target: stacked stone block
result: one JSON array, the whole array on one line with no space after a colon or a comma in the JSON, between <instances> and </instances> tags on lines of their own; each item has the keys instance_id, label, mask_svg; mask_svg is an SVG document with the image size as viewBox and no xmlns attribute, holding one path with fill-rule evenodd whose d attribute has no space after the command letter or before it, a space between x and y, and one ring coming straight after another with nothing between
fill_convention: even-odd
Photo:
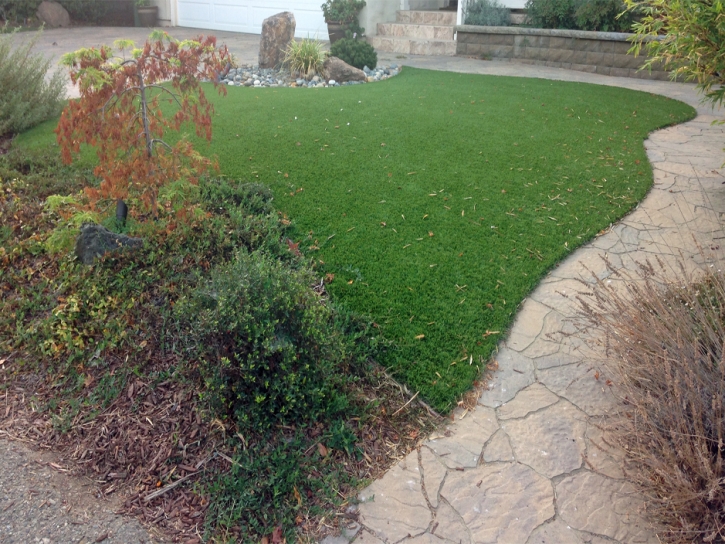
<instances>
[{"instance_id":1,"label":"stacked stone block","mask_svg":"<svg viewBox=\"0 0 725 544\"><path fill-rule=\"evenodd\" d=\"M464 25L456 27L457 37L457 55L478 57L486 59L502 59L515 60L522 63L569 69L612 76L662 80L667 80L671 76L659 65L653 66L652 70L641 69L646 57L642 55L636 57L628 52L631 47L632 34L618 33L502 27L487 27Z\"/></svg>"}]
</instances>

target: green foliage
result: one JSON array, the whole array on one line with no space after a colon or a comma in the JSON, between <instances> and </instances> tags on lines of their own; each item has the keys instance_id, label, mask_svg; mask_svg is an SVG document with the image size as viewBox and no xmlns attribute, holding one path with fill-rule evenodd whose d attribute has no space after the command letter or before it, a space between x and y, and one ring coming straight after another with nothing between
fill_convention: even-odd
<instances>
[{"instance_id":1,"label":"green foliage","mask_svg":"<svg viewBox=\"0 0 725 544\"><path fill-rule=\"evenodd\" d=\"M72 21L80 21L90 23L100 23L108 12L110 2L107 0L57 0L68 12Z\"/></svg>"},{"instance_id":2,"label":"green foliage","mask_svg":"<svg viewBox=\"0 0 725 544\"><path fill-rule=\"evenodd\" d=\"M578 4L578 0L527 0L526 6L527 14L527 25L537 28L564 29L572 29L576 28L576 23L575 12Z\"/></svg>"},{"instance_id":3,"label":"green foliage","mask_svg":"<svg viewBox=\"0 0 725 544\"><path fill-rule=\"evenodd\" d=\"M365 65L373 69L377 64L377 54L372 46L365 41L347 38L334 42L330 49L330 55L337 57L349 64L357 68L362 69Z\"/></svg>"},{"instance_id":4,"label":"green foliage","mask_svg":"<svg viewBox=\"0 0 725 544\"><path fill-rule=\"evenodd\" d=\"M37 9L42 0L0 0L0 20L18 22L23 22L26 20L35 16Z\"/></svg>"},{"instance_id":5,"label":"green foliage","mask_svg":"<svg viewBox=\"0 0 725 544\"><path fill-rule=\"evenodd\" d=\"M581 30L611 32L632 32L633 18L634 13L625 11L625 6L622 0L587 0L579 5L575 13L577 28Z\"/></svg>"},{"instance_id":6,"label":"green foliage","mask_svg":"<svg viewBox=\"0 0 725 544\"><path fill-rule=\"evenodd\" d=\"M360 13L366 4L365 0L327 0L321 7L325 20L329 22L336 22L346 24L357 22Z\"/></svg>"},{"instance_id":7,"label":"green foliage","mask_svg":"<svg viewBox=\"0 0 725 544\"><path fill-rule=\"evenodd\" d=\"M316 278L307 268L293 269L259 251L249 253L241 250L233 262L220 267L211 273L211 279L175 306L180 318L188 323L193 345L206 346L202 353L209 400L219 414L233 414L241 428L261 430L277 423L293 423L302 419L314 419L315 414L325 410L334 396L331 379L339 352L335 353L334 337L331 332L331 311L311 288Z\"/></svg>"},{"instance_id":8,"label":"green foliage","mask_svg":"<svg viewBox=\"0 0 725 544\"><path fill-rule=\"evenodd\" d=\"M469 0L464 4L463 13L463 20L465 25L500 26L509 26L509 9L504 6L497 0Z\"/></svg>"},{"instance_id":9,"label":"green foliage","mask_svg":"<svg viewBox=\"0 0 725 544\"><path fill-rule=\"evenodd\" d=\"M213 499L206 513L206 524L209 531L219 533L221 528L227 528L229 533L221 535L225 542L259 543L262 536L268 536L275 527L281 527L287 542L296 542L299 535L295 532L297 512L315 514L320 513L319 503L339 504L341 499L337 492L343 493L351 488L354 483L340 468L328 458L322 458L316 447L316 441L308 439L301 433L296 433L281 440L264 442L251 445L236 455L231 470L209 485L208 493Z\"/></svg>"},{"instance_id":10,"label":"green foliage","mask_svg":"<svg viewBox=\"0 0 725 544\"><path fill-rule=\"evenodd\" d=\"M624 0L629 11L636 10L643 14L641 20L634 24L635 40L631 52L638 55L644 47L649 57L643 65L648 67L657 62L662 62L674 78L679 77L689 81L695 81L704 94L707 100L715 104L721 104L725 96L725 32L725 12L721 0Z\"/></svg>"},{"instance_id":11,"label":"green foliage","mask_svg":"<svg viewBox=\"0 0 725 544\"><path fill-rule=\"evenodd\" d=\"M631 32L632 20L632 14L619 15L626 10L622 0L528 0L526 5L527 13L527 25L538 28L569 29L595 31L624 32Z\"/></svg>"},{"instance_id":12,"label":"green foliage","mask_svg":"<svg viewBox=\"0 0 725 544\"><path fill-rule=\"evenodd\" d=\"M321 72L323 64L326 58L327 54L323 49L323 43L316 39L306 38L298 41L291 40L286 49L283 64L289 67L292 72L296 72L308 76Z\"/></svg>"},{"instance_id":13,"label":"green foliage","mask_svg":"<svg viewBox=\"0 0 725 544\"><path fill-rule=\"evenodd\" d=\"M30 39L19 40L17 30L6 33L0 33L0 135L19 133L59 113L61 109L65 91L64 78L60 72L55 72L51 77L47 78L52 63L40 54L33 53L33 49L40 36L40 30Z\"/></svg>"}]
</instances>

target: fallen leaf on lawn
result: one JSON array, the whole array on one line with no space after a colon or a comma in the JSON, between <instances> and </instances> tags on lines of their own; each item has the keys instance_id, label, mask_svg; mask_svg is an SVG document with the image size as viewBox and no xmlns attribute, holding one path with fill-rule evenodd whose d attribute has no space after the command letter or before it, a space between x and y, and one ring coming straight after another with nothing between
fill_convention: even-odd
<instances>
[{"instance_id":1,"label":"fallen leaf on lawn","mask_svg":"<svg viewBox=\"0 0 725 544\"><path fill-rule=\"evenodd\" d=\"M423 334L422 334L415 336L415 338L416 340L420 340L424 338L426 336Z\"/></svg>"},{"instance_id":2,"label":"fallen leaf on lawn","mask_svg":"<svg viewBox=\"0 0 725 544\"><path fill-rule=\"evenodd\" d=\"M277 526L274 530L272 534L272 544L285 544L286 540L283 535L283 531L281 526Z\"/></svg>"},{"instance_id":3,"label":"fallen leaf on lawn","mask_svg":"<svg viewBox=\"0 0 725 544\"><path fill-rule=\"evenodd\" d=\"M350 285L354 283L354 280L350 280L346 283L348 283L348 285Z\"/></svg>"},{"instance_id":4,"label":"fallen leaf on lawn","mask_svg":"<svg viewBox=\"0 0 725 544\"><path fill-rule=\"evenodd\" d=\"M301 506L302 502L302 498L296 486L294 486L293 489L294 496L298 503L298 506ZM320 445L321 444L318 444L318 448Z\"/></svg>"},{"instance_id":5,"label":"fallen leaf on lawn","mask_svg":"<svg viewBox=\"0 0 725 544\"><path fill-rule=\"evenodd\" d=\"M326 447L321 443L318 443L317 445L318 453L319 453L321 457L326 457L328 453L328 451Z\"/></svg>"}]
</instances>

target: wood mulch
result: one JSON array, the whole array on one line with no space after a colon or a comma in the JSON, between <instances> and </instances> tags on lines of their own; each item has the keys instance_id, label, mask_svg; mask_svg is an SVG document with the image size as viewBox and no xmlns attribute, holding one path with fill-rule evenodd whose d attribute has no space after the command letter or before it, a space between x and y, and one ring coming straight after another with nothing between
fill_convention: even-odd
<instances>
[{"instance_id":1,"label":"wood mulch","mask_svg":"<svg viewBox=\"0 0 725 544\"><path fill-rule=\"evenodd\" d=\"M119 494L123 499L123 513L138 517L144 524L161 529L172 542L199 542L204 531L204 519L209 500L193 490L191 484L204 481L231 469L231 439L235 432L219 420L206 417L190 384L171 379L158 383L134 377L106 409L95 415L82 408L70 421L58 419L57 410L44 409L57 395L54 385L41 376L24 372L16 356L0 356L0 434L62 455L76 474L90 477L104 496ZM376 369L373 378L374 385L356 393L369 400L381 398L380 412L360 433L358 445L363 450L359 462L339 451L332 454L358 479L375 479L408 453L442 420L417 401L409 402L413 395L394 381L381 369ZM303 519L298 529L312 539L336 532L344 514L332 523L323 519ZM172 356L155 362L152 366L170 368L176 363ZM96 379L113 369L98 369ZM354 496L355 489L341 490L347 496Z\"/></svg>"}]
</instances>

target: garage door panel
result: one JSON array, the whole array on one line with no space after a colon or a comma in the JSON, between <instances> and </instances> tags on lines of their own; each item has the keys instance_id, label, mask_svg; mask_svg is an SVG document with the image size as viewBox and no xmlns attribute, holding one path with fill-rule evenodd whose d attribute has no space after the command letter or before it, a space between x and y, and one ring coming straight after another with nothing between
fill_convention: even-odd
<instances>
[{"instance_id":1,"label":"garage door panel","mask_svg":"<svg viewBox=\"0 0 725 544\"><path fill-rule=\"evenodd\" d=\"M212 22L211 11L211 6L210 2L199 2L179 1L179 13L184 13L184 20L196 23L208 24ZM190 24L186 24L183 26L195 26Z\"/></svg>"},{"instance_id":2,"label":"garage door panel","mask_svg":"<svg viewBox=\"0 0 725 544\"><path fill-rule=\"evenodd\" d=\"M231 3L215 3L213 7L214 11L214 17L213 19L216 24L227 24L238 25L244 27L250 26L249 13L249 7Z\"/></svg>"},{"instance_id":3,"label":"garage door panel","mask_svg":"<svg viewBox=\"0 0 725 544\"><path fill-rule=\"evenodd\" d=\"M294 14L296 22L296 37L316 37L323 40L328 39L327 28L319 5L321 0L300 0L286 2L282 0L178 0L178 25L183 26L213 30L221 30L260 34L264 19L284 11L290 11Z\"/></svg>"}]
</instances>

